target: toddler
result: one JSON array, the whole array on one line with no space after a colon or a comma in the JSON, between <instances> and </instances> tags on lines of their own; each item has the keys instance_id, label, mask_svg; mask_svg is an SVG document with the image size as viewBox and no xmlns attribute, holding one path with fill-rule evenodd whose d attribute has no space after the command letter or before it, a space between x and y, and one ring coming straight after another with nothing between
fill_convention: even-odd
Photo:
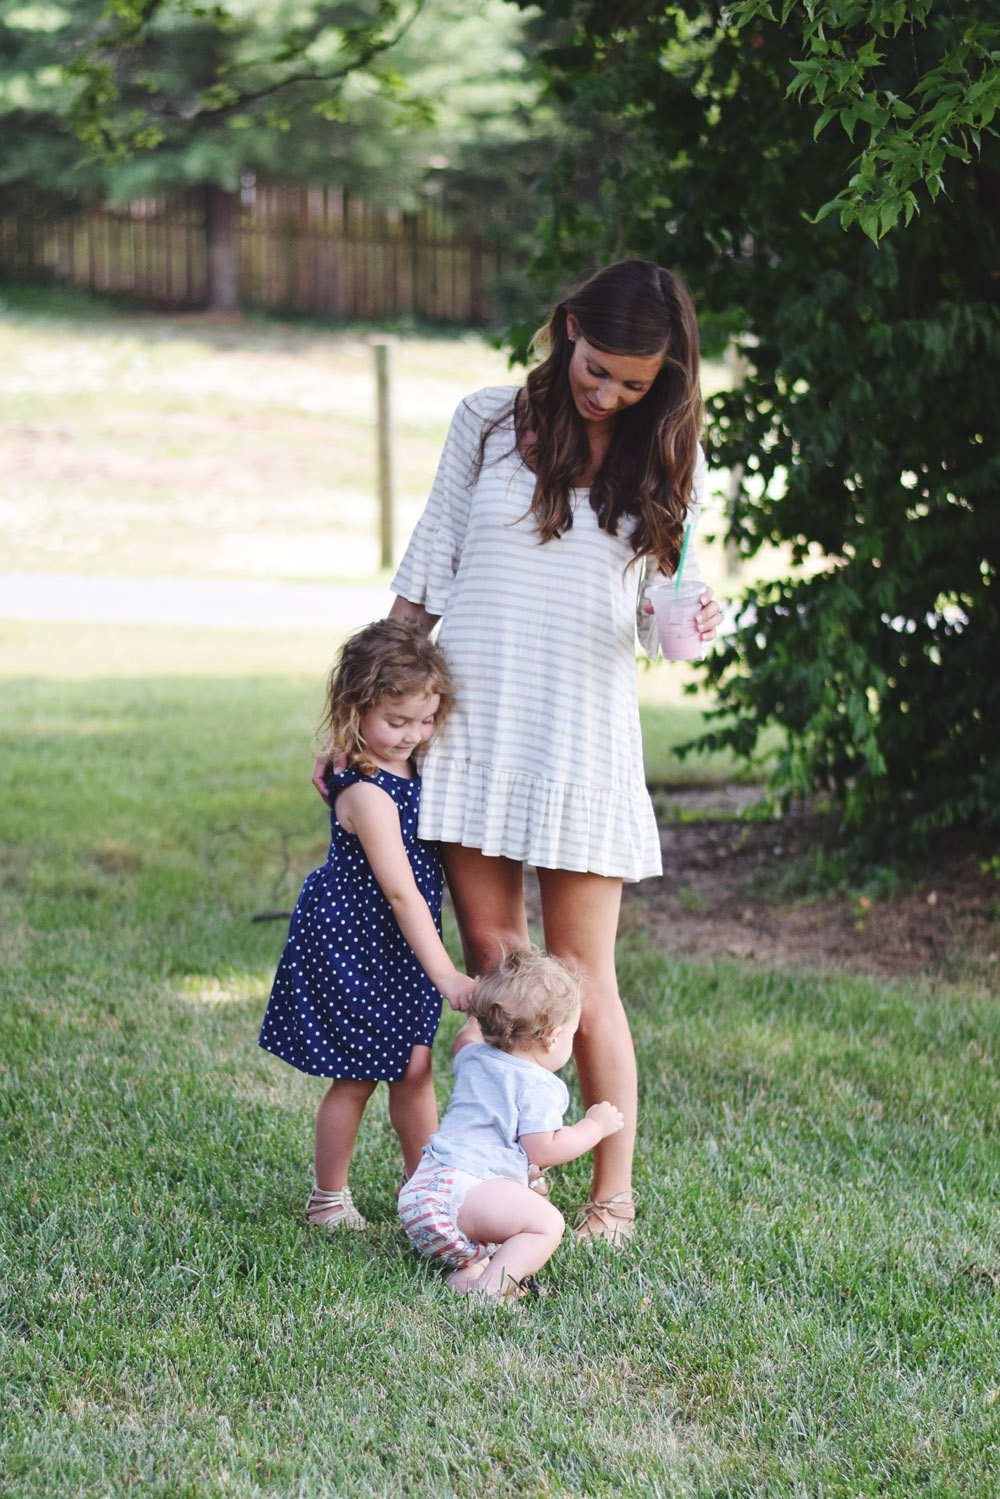
<instances>
[{"instance_id":1,"label":"toddler","mask_svg":"<svg viewBox=\"0 0 1000 1499\"><path fill-rule=\"evenodd\" d=\"M572 1160L623 1128L622 1112L608 1101L593 1104L577 1124L562 1126L569 1097L565 1083L554 1074L569 1060L581 1012L581 980L565 963L534 948L508 954L479 980L467 1007L481 1029L482 1042L472 1038L473 1027L464 1027L454 1059L455 1087L441 1126L426 1145L419 1167L400 1192L398 1208L406 1232L419 1252L448 1266L447 1284L458 1293L472 1291L506 1301L523 1295L523 1283L549 1259L564 1235L565 1219L547 1199L528 1185L530 1166L543 1168Z\"/></svg>"}]
</instances>

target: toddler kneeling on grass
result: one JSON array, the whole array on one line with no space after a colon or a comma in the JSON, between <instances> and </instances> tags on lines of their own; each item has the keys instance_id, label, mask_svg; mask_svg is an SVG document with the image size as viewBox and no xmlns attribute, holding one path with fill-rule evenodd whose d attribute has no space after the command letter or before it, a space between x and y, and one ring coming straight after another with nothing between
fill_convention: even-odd
<instances>
[{"instance_id":1,"label":"toddler kneeling on grass","mask_svg":"<svg viewBox=\"0 0 1000 1499\"><path fill-rule=\"evenodd\" d=\"M498 1299L513 1299L523 1294L522 1283L550 1259L566 1230L562 1213L528 1184L530 1165L543 1168L573 1160L625 1126L622 1112L608 1101L592 1104L581 1121L564 1128L562 1120L570 1099L565 1083L554 1075L569 1059L580 1016L582 984L565 962L534 949L510 953L478 980L467 1011L478 1023L483 1041L474 1040L474 1026L462 1028L454 1060L455 1088L438 1132L432 1135L416 1171L401 1190L397 1205L407 1236L421 1254L441 1261L451 1271L446 1283L457 1292L475 1291Z\"/></svg>"}]
</instances>

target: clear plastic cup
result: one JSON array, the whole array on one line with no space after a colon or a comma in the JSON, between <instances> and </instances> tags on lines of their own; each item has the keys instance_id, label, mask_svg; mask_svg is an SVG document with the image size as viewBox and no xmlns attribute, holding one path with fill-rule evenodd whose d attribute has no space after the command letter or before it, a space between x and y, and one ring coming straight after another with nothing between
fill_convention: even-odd
<instances>
[{"instance_id":1,"label":"clear plastic cup","mask_svg":"<svg viewBox=\"0 0 1000 1499\"><path fill-rule=\"evenodd\" d=\"M663 657L670 660L702 659L704 652L704 645L695 625L695 618L701 609L700 599L705 585L699 581L681 581L679 588L672 580L649 589L648 598L653 607Z\"/></svg>"}]
</instances>

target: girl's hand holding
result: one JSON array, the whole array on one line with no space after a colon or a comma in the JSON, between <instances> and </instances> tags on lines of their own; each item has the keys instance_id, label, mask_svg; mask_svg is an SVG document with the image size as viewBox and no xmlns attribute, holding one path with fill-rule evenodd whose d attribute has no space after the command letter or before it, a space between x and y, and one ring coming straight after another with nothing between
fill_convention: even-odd
<instances>
[{"instance_id":1,"label":"girl's hand holding","mask_svg":"<svg viewBox=\"0 0 1000 1499\"><path fill-rule=\"evenodd\" d=\"M468 1010L471 997L476 985L476 980L455 970L454 978L439 987L453 1010L463 1012Z\"/></svg>"},{"instance_id":2,"label":"girl's hand holding","mask_svg":"<svg viewBox=\"0 0 1000 1499\"><path fill-rule=\"evenodd\" d=\"M624 1128L624 1116L621 1110L607 1100L593 1105L587 1109L585 1117L597 1124L601 1131L600 1139L604 1139Z\"/></svg>"}]
</instances>

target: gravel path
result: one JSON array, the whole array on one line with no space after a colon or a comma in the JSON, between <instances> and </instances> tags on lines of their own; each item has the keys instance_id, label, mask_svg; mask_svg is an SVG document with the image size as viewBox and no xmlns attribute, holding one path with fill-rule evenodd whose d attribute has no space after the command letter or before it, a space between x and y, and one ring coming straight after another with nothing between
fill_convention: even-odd
<instances>
[{"instance_id":1,"label":"gravel path","mask_svg":"<svg viewBox=\"0 0 1000 1499\"><path fill-rule=\"evenodd\" d=\"M0 619L74 621L193 626L238 629L353 629L387 613L393 599L390 590L357 586L255 582L220 579L139 579L94 575L0 572Z\"/></svg>"}]
</instances>

